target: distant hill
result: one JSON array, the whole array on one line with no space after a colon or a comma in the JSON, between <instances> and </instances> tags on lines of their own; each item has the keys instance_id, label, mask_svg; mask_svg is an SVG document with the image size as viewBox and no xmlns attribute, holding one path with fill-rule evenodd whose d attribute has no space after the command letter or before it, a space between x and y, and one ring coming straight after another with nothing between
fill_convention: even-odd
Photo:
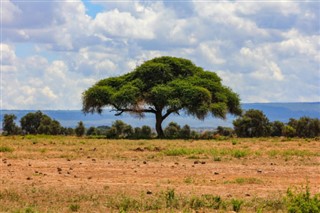
<instances>
[{"instance_id":1,"label":"distant hill","mask_svg":"<svg viewBox=\"0 0 320 213\"><path fill-rule=\"evenodd\" d=\"M114 112L110 112L107 108L101 115L95 114L89 114L85 115L79 110L40 110L44 113L60 122L63 126L70 127L75 127L80 120L83 121L86 127L92 126L111 125L113 121L119 119L133 126L137 126L148 125L153 127L155 122L154 116L151 114L146 114L145 118L140 119L125 113L120 116L114 116ZM262 110L271 121L280 120L278 121L287 122L291 118L299 118L303 116L307 116L313 118L320 118L320 102L315 102L311 103L245 103L241 105L244 110L253 109ZM217 119L210 116L203 121L198 120L182 113L180 116L174 115L168 117L165 121L164 126L173 121L183 125L187 124L192 127L197 128L214 128L218 126L227 126L232 127L232 122L236 117L230 116L225 120ZM30 112L34 112L37 110L1 110L0 122L2 123L3 115L6 114L14 114L18 117L17 124L19 124L19 120L26 114Z\"/></svg>"}]
</instances>

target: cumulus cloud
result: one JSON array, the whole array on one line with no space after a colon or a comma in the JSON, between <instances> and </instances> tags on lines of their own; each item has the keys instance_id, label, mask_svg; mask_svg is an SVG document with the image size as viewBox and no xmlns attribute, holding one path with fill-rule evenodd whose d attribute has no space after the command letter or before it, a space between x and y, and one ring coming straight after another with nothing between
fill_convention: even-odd
<instances>
[{"instance_id":1,"label":"cumulus cloud","mask_svg":"<svg viewBox=\"0 0 320 213\"><path fill-rule=\"evenodd\" d=\"M117 2L92 0L87 6L80 0L68 1L35 1L35 2L7 0L2 2L3 9L2 20L3 40L1 46L2 57L1 66L3 77L1 88L3 92L2 107L18 109L60 109L81 108L81 93L99 79L123 74L132 70L138 65L151 58L166 55L188 58L206 70L216 71L222 78L224 83L238 93L244 102L293 101L320 101L319 87L320 83L320 73L319 14L320 4L316 2L298 2L294 1L278 2L266 2L224 1L214 2L192 1L185 2L167 1L141 1ZM100 5L102 9L93 16L86 14L91 4ZM24 48L24 43L32 47L33 51Z\"/></svg>"}]
</instances>

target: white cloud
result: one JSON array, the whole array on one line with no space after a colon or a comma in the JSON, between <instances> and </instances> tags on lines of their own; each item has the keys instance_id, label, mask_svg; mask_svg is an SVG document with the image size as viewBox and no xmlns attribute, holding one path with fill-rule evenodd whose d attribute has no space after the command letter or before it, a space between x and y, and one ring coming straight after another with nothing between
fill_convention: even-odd
<instances>
[{"instance_id":1,"label":"white cloud","mask_svg":"<svg viewBox=\"0 0 320 213\"><path fill-rule=\"evenodd\" d=\"M233 1L205 2L167 2L157 1L153 2L137 1L129 2L91 1L91 3L104 5L104 9L92 17L87 15L85 6L80 0L70 1L54 1L43 2L3 1L3 36L1 69L4 73L1 87L3 91L3 108L28 109L60 109L81 108L81 93L98 80L105 77L121 75L130 71L148 59L164 55L171 55L190 59L196 64L212 71L218 71L224 82L240 95L244 102L275 101L319 101L320 68L319 17L318 11L320 3L287 1L283 2L255 2ZM34 51L28 54L23 48L17 48L21 42L34 46Z\"/></svg>"}]
</instances>

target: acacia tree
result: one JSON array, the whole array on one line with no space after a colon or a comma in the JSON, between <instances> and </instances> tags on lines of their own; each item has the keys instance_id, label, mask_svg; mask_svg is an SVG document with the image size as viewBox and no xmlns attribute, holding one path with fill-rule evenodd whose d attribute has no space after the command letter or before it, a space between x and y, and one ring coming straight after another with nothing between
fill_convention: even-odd
<instances>
[{"instance_id":1,"label":"acacia tree","mask_svg":"<svg viewBox=\"0 0 320 213\"><path fill-rule=\"evenodd\" d=\"M120 115L124 112L136 114L143 117L145 113L154 113L156 120L156 130L159 138L164 138L164 133L162 127L162 123L170 114L174 113L178 114L183 111L202 120L211 113L214 117L225 118L227 113L237 115L241 115L240 101L238 95L229 88L222 85L221 80L215 72L206 71L192 63L190 60L166 56L152 59L135 68L132 72L126 74L118 77L112 77L101 80L85 91L82 96L83 106L83 112L88 113L101 113L104 107L110 107L116 112L115 115Z\"/></svg>"}]
</instances>

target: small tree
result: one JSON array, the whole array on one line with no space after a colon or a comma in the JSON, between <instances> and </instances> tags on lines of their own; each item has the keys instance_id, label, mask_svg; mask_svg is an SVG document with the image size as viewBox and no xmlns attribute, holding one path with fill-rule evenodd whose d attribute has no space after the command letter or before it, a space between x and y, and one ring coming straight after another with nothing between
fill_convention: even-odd
<instances>
[{"instance_id":1,"label":"small tree","mask_svg":"<svg viewBox=\"0 0 320 213\"><path fill-rule=\"evenodd\" d=\"M108 130L107 131L107 137L110 138L129 138L133 136L134 132L132 127L124 122L120 120L116 120L112 125L110 129Z\"/></svg>"},{"instance_id":2,"label":"small tree","mask_svg":"<svg viewBox=\"0 0 320 213\"><path fill-rule=\"evenodd\" d=\"M98 131L97 133L97 128L96 128L92 126L89 128L88 129L86 133L86 135L90 135L89 136L93 135L97 135Z\"/></svg>"},{"instance_id":3,"label":"small tree","mask_svg":"<svg viewBox=\"0 0 320 213\"><path fill-rule=\"evenodd\" d=\"M7 135L14 135L19 134L20 129L19 128L15 123L14 120L16 120L17 117L13 114L5 114L3 119L3 123L2 124L4 133L2 134Z\"/></svg>"},{"instance_id":4,"label":"small tree","mask_svg":"<svg viewBox=\"0 0 320 213\"><path fill-rule=\"evenodd\" d=\"M31 112L22 117L20 121L21 127L24 132L28 134L38 134L38 129L41 123L41 120L44 116L42 112L40 111L38 111L34 113Z\"/></svg>"},{"instance_id":5,"label":"small tree","mask_svg":"<svg viewBox=\"0 0 320 213\"><path fill-rule=\"evenodd\" d=\"M270 122L271 128L271 136L282 136L282 132L285 125L283 122L279 121L275 121L271 123Z\"/></svg>"},{"instance_id":6,"label":"small tree","mask_svg":"<svg viewBox=\"0 0 320 213\"><path fill-rule=\"evenodd\" d=\"M85 129L84 125L82 121L80 121L75 129L76 136L80 137L84 135L85 133Z\"/></svg>"},{"instance_id":7,"label":"small tree","mask_svg":"<svg viewBox=\"0 0 320 213\"><path fill-rule=\"evenodd\" d=\"M180 130L180 138L185 139L189 139L191 136L191 130L189 125L184 125Z\"/></svg>"},{"instance_id":8,"label":"small tree","mask_svg":"<svg viewBox=\"0 0 320 213\"><path fill-rule=\"evenodd\" d=\"M296 132L295 128L289 125L285 125L282 130L282 135L288 137L292 137L296 136Z\"/></svg>"},{"instance_id":9,"label":"small tree","mask_svg":"<svg viewBox=\"0 0 320 213\"><path fill-rule=\"evenodd\" d=\"M143 125L141 128L140 137L138 138L146 139L150 139L152 135L152 130L149 126Z\"/></svg>"},{"instance_id":10,"label":"small tree","mask_svg":"<svg viewBox=\"0 0 320 213\"><path fill-rule=\"evenodd\" d=\"M166 128L165 128L164 132L166 137L169 138L173 139L178 138L179 138L180 134L178 133L180 133L180 129L181 129L179 125L178 124L174 122L170 122Z\"/></svg>"},{"instance_id":11,"label":"small tree","mask_svg":"<svg viewBox=\"0 0 320 213\"><path fill-rule=\"evenodd\" d=\"M314 119L313 119L309 117L301 117L297 122L295 127L296 131L296 135L299 137L310 137L308 138L316 137L320 135L320 120L316 118Z\"/></svg>"},{"instance_id":12,"label":"small tree","mask_svg":"<svg viewBox=\"0 0 320 213\"><path fill-rule=\"evenodd\" d=\"M251 109L247 111L246 111L244 115L237 119L233 121L234 129L238 137L265 137L270 135L271 130L270 123L268 119L264 114L262 111L258 110Z\"/></svg>"},{"instance_id":13,"label":"small tree","mask_svg":"<svg viewBox=\"0 0 320 213\"><path fill-rule=\"evenodd\" d=\"M222 136L230 136L234 135L234 130L232 128L228 127L226 127L218 126L216 131L215 134L218 134Z\"/></svg>"}]
</instances>

